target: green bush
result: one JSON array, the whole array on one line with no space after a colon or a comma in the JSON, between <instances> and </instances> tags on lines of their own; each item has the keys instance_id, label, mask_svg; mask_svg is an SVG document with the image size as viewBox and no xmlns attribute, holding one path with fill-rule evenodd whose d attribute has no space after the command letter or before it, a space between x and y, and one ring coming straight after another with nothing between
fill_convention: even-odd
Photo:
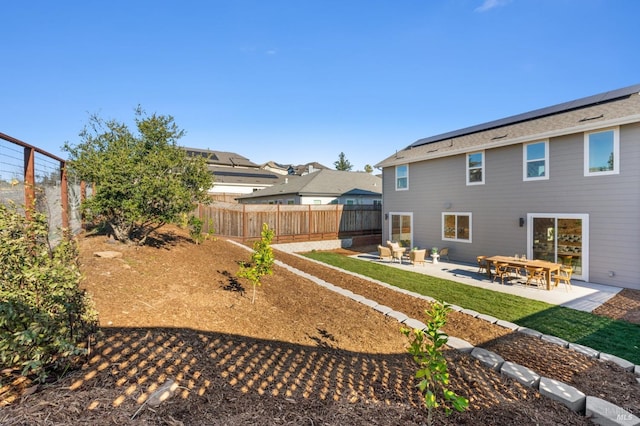
<instances>
[{"instance_id":1,"label":"green bush","mask_svg":"<svg viewBox=\"0 0 640 426\"><path fill-rule=\"evenodd\" d=\"M41 382L46 378L49 371L68 366L73 357L85 353L83 344L91 333L97 329L97 314L90 298L79 287L81 276L77 260L78 256L76 244L67 234L57 246L52 247L48 239L48 225L45 215L32 211L30 221L13 205L7 206L0 204L0 311L0 365L13 369L20 369L23 375L35 374Z\"/></svg>"}]
</instances>

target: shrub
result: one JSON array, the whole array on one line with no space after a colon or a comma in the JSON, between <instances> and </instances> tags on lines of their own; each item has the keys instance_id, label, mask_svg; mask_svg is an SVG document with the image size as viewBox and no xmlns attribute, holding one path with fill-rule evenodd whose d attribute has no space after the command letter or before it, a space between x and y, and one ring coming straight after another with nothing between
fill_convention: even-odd
<instances>
[{"instance_id":1,"label":"shrub","mask_svg":"<svg viewBox=\"0 0 640 426\"><path fill-rule=\"evenodd\" d=\"M188 227L190 236L196 245L201 244L210 237L214 234L213 220L211 219L208 220L208 230L206 234L202 232L204 228L205 222L197 217L193 215L188 218L186 227Z\"/></svg>"},{"instance_id":2,"label":"shrub","mask_svg":"<svg viewBox=\"0 0 640 426\"><path fill-rule=\"evenodd\" d=\"M69 365L73 357L85 353L82 344L97 327L97 316L91 300L79 287L81 276L77 260L77 247L68 233L56 247L51 247L48 237L48 225L45 215L31 211L31 219L27 220L13 205L7 206L0 204L0 263L2 267L0 275L0 364L13 369L20 369L23 375L35 374L41 382L47 377L47 371Z\"/></svg>"}]
</instances>

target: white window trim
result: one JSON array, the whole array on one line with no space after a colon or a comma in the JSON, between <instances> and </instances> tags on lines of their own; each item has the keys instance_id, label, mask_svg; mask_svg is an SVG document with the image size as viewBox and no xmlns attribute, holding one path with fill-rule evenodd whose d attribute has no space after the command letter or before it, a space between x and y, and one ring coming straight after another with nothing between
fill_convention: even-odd
<instances>
[{"instance_id":1,"label":"white window trim","mask_svg":"<svg viewBox=\"0 0 640 426\"><path fill-rule=\"evenodd\" d=\"M443 241L452 241L464 243L472 243L473 237L473 220L471 212L442 212L441 217L441 237ZM457 220L458 216L469 216L469 239L457 239L457 229L456 232L456 238L449 238L445 237L445 231L444 226L445 220L445 216L450 215L456 215L456 229L457 227Z\"/></svg>"},{"instance_id":2,"label":"white window trim","mask_svg":"<svg viewBox=\"0 0 640 426\"><path fill-rule=\"evenodd\" d=\"M395 190L398 191L404 191L409 189L409 165L407 164L403 164L401 165L397 165L395 168ZM406 176L407 184L406 188L399 188L398 185L398 168L400 167L406 167Z\"/></svg>"},{"instance_id":3,"label":"white window trim","mask_svg":"<svg viewBox=\"0 0 640 426\"><path fill-rule=\"evenodd\" d=\"M620 159L620 146L619 127L600 129L584 133L584 176L592 176L615 175L620 174L620 167L619 163ZM607 171L589 172L589 136L593 134L605 132L613 130L613 151L614 159L613 170Z\"/></svg>"},{"instance_id":4,"label":"white window trim","mask_svg":"<svg viewBox=\"0 0 640 426\"><path fill-rule=\"evenodd\" d=\"M587 282L589 281L590 260L590 246L589 239L590 237L589 214L557 213L527 213L527 258L532 260L533 256L532 248L534 243L532 230L534 217L535 218L569 219L578 219L582 220L582 275L574 274L577 279Z\"/></svg>"},{"instance_id":5,"label":"white window trim","mask_svg":"<svg viewBox=\"0 0 640 426\"><path fill-rule=\"evenodd\" d=\"M548 140L541 140L523 144L523 181L528 181L549 180L549 144ZM537 177L527 177L528 168L527 147L529 145L538 144L540 143L544 143L545 147L544 164L545 162L545 176ZM541 159L537 159L533 161L538 161Z\"/></svg>"},{"instance_id":6,"label":"white window trim","mask_svg":"<svg viewBox=\"0 0 640 426\"><path fill-rule=\"evenodd\" d=\"M476 151L467 153L465 157L466 162L465 166L466 170L466 183L468 186L475 185L481 185L485 184L485 173L486 155L484 150L480 151ZM478 154L478 153L482 154L482 164L480 168L481 170L481 177L482 177L481 181L475 182L470 182L469 178L470 178L469 156L474 154Z\"/></svg>"},{"instance_id":7,"label":"white window trim","mask_svg":"<svg viewBox=\"0 0 640 426\"><path fill-rule=\"evenodd\" d=\"M388 212L388 239L391 240L392 238L392 216L396 215L403 216L409 216L410 224L410 246L413 246L414 242L414 229L413 212Z\"/></svg>"}]
</instances>

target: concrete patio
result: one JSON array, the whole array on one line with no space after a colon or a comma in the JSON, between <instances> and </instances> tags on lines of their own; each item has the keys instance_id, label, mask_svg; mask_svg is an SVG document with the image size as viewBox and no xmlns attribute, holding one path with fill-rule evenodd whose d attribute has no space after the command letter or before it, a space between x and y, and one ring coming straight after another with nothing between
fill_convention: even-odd
<instances>
[{"instance_id":1,"label":"concrete patio","mask_svg":"<svg viewBox=\"0 0 640 426\"><path fill-rule=\"evenodd\" d=\"M588 312L592 311L622 290L622 288L571 279L572 287L567 291L563 284L549 291L530 286L525 286L523 278L509 280L503 285L498 281L494 282L489 279L486 274L479 274L477 265L467 264L444 260L440 260L437 264L433 264L430 258L424 265L413 265L406 260L401 264L396 262L384 261L379 260L376 252L366 254L358 254L351 257L367 261L371 261L408 271L424 274L490 290L511 294L552 304Z\"/></svg>"}]
</instances>

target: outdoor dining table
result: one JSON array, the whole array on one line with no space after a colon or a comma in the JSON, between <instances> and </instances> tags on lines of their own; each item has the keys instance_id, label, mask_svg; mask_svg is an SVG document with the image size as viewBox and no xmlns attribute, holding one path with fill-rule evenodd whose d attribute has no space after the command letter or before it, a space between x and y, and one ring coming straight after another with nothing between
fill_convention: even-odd
<instances>
[{"instance_id":1,"label":"outdoor dining table","mask_svg":"<svg viewBox=\"0 0 640 426\"><path fill-rule=\"evenodd\" d=\"M492 263L498 262L499 263L506 263L513 267L520 268L532 267L541 268L544 270L546 279L546 286L547 290L551 290L551 280L553 272L558 272L562 265L557 263L541 260L536 260L522 259L511 256L503 256L498 255L486 258L486 261ZM491 278L491 268L487 266L487 273Z\"/></svg>"}]
</instances>

